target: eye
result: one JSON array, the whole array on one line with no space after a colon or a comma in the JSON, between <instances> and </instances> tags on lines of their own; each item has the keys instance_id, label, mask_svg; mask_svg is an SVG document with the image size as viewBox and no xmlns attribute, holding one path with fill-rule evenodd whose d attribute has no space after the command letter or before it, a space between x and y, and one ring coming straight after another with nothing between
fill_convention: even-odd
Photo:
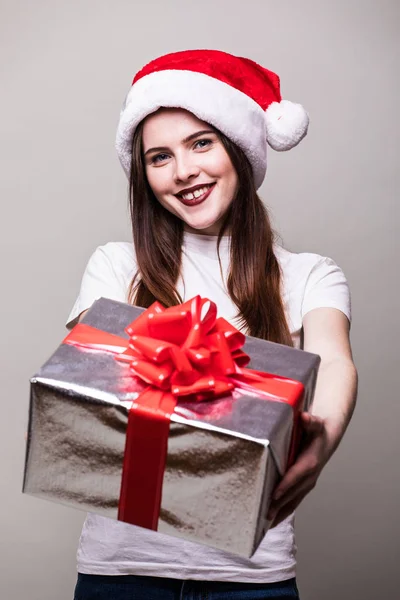
<instances>
[{"instance_id":1,"label":"eye","mask_svg":"<svg viewBox=\"0 0 400 600\"><path fill-rule=\"evenodd\" d=\"M157 164L169 158L169 155L163 153L159 153L161 154L156 155L151 158L151 163L153 164Z\"/></svg>"},{"instance_id":2,"label":"eye","mask_svg":"<svg viewBox=\"0 0 400 600\"><path fill-rule=\"evenodd\" d=\"M204 138L206 139L201 139L197 141L194 145L194 148L198 148L201 149L205 148L213 143L211 139L208 139Z\"/></svg>"}]
</instances>

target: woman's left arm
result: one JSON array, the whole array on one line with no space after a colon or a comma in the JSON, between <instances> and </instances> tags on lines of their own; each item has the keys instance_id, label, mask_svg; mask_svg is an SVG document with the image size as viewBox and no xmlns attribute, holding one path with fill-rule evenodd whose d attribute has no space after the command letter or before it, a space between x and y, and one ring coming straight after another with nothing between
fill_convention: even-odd
<instances>
[{"instance_id":1,"label":"woman's left arm","mask_svg":"<svg viewBox=\"0 0 400 600\"><path fill-rule=\"evenodd\" d=\"M276 525L289 515L315 486L320 473L336 449L345 432L354 410L357 392L357 372L353 362L349 338L349 321L341 311L333 308L317 308L308 312L303 318L304 342L304 350L320 355L321 359L314 399L309 413L301 413L302 424L305 431L304 443L296 461L288 470L275 490L268 517Z\"/></svg>"}]
</instances>

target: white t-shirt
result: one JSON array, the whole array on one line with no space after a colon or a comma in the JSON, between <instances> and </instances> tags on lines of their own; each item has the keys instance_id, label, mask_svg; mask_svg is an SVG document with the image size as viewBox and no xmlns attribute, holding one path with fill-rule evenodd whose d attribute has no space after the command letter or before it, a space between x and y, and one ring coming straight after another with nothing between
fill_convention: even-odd
<instances>
[{"instance_id":1,"label":"white t-shirt","mask_svg":"<svg viewBox=\"0 0 400 600\"><path fill-rule=\"evenodd\" d=\"M79 572L88 574L117 575L131 574L186 579L266 583L286 580L295 576L296 552L294 533L294 514L268 532L252 558L247 559L205 546L89 513L82 530L77 556ZM276 245L274 250L282 269L284 302L288 323L296 347L300 347L302 320L306 313L317 307L331 307L340 310L350 319L350 299L348 286L344 274L332 259L309 253L294 254ZM83 276L80 292L67 321L68 328L74 326L81 312L90 307L100 296L127 303L128 286L136 270L134 248L131 242L111 242L96 249L89 261ZM185 233L183 246L182 275L177 287L184 301L198 294L217 303L218 314L237 326L235 319L237 309L227 293L221 276L216 248L216 237ZM223 237L220 247L220 255L225 280L229 264L229 237Z\"/></svg>"}]
</instances>

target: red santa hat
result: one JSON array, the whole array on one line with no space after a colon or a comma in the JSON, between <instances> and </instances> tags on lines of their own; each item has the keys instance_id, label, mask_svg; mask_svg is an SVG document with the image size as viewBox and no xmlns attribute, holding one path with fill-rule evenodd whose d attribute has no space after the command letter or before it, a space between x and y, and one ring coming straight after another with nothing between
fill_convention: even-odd
<instances>
[{"instance_id":1,"label":"red santa hat","mask_svg":"<svg viewBox=\"0 0 400 600\"><path fill-rule=\"evenodd\" d=\"M252 165L256 187L262 184L266 170L267 143L274 149L280 151L288 150L296 146L307 133L309 119L304 107L281 98L279 77L251 60L215 50L188 50L165 55L152 61L136 74L122 109L117 131L116 148L123 168L129 175L131 159L133 134L138 124L147 116L162 107L183 108L218 129L242 149Z\"/></svg>"}]
</instances>

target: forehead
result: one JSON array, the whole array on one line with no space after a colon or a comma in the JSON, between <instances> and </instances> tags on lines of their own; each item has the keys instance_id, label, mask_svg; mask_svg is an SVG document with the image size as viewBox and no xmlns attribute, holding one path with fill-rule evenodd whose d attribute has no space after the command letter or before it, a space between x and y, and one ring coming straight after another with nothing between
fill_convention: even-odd
<instances>
[{"instance_id":1,"label":"forehead","mask_svg":"<svg viewBox=\"0 0 400 600\"><path fill-rule=\"evenodd\" d=\"M144 120L143 129L143 146L145 151L152 146L166 146L180 143L183 139L197 131L208 129L213 129L209 124L199 119L192 113L183 109L175 108L161 108L156 112L151 114Z\"/></svg>"}]
</instances>

